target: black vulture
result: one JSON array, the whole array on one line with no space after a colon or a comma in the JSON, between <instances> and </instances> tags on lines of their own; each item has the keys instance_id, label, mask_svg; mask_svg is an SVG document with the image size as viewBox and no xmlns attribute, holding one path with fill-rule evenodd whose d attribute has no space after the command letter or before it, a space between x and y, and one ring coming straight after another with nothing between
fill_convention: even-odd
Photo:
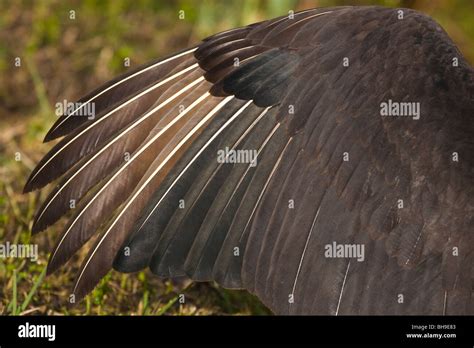
<instances>
[{"instance_id":1,"label":"black vulture","mask_svg":"<svg viewBox=\"0 0 474 348\"><path fill-rule=\"evenodd\" d=\"M333 7L307 10L209 36L196 46L145 65L107 83L80 99L76 108L62 115L47 134L45 141L63 137L41 161L26 182L25 193L42 187L56 179L60 180L36 214L32 233L41 232L71 210L71 216L50 256L48 273L55 271L90 239L95 238L72 287L77 302L86 295L108 271L133 272L149 267L159 277L186 276L196 281L215 281L225 288L243 288L255 294L276 314L474 314L474 72L442 27L429 17L414 10L377 7Z\"/></svg>"}]
</instances>

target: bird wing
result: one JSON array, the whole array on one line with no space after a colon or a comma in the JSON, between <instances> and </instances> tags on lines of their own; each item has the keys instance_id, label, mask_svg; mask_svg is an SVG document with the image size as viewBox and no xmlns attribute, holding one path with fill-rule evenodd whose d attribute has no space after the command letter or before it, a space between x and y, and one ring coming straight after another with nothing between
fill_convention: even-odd
<instances>
[{"instance_id":1,"label":"bird wing","mask_svg":"<svg viewBox=\"0 0 474 348\"><path fill-rule=\"evenodd\" d=\"M415 11L404 10L402 18L396 9L342 7L310 10L213 35L194 48L147 65L110 82L80 100L84 103L96 103L94 119L62 115L47 135L46 140L66 135L41 161L28 180L25 191L41 187L55 179L61 178L35 217L33 232L40 232L69 211L73 212L51 255L47 271L52 272L64 263L91 238L95 238L78 274L73 292L77 298L83 298L112 267L122 272L134 272L147 267L162 278L184 275L198 281L214 280L225 287L249 289L276 313L303 314L443 314L472 312L472 260L473 256L472 223L464 214L473 207L465 190L466 163L454 167L446 160L453 151L462 151L451 136L448 117L453 107L439 91L450 87L432 53L461 55L436 23ZM382 117L380 104L389 100L421 103L422 117Z\"/></svg>"}]
</instances>

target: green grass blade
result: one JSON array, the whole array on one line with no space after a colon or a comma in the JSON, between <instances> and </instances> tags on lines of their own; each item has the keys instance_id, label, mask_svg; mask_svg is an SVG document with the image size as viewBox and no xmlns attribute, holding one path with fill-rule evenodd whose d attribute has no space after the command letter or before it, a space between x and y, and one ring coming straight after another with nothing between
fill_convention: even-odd
<instances>
[{"instance_id":1,"label":"green grass blade","mask_svg":"<svg viewBox=\"0 0 474 348\"><path fill-rule=\"evenodd\" d=\"M160 316L164 314L175 304L179 297L180 296L176 296L174 297L168 301L169 302L158 311L156 313L157 316Z\"/></svg>"},{"instance_id":2,"label":"green grass blade","mask_svg":"<svg viewBox=\"0 0 474 348\"><path fill-rule=\"evenodd\" d=\"M10 312L14 315L17 315L17 273L16 269L14 270L13 271L13 280L12 290L13 294L12 299L12 312Z\"/></svg>"},{"instance_id":3,"label":"green grass blade","mask_svg":"<svg viewBox=\"0 0 474 348\"><path fill-rule=\"evenodd\" d=\"M27 307L31 301L31 300L33 296L36 292L46 273L46 267L44 267L43 270L37 278L33 285L33 286L22 304L20 313L26 310Z\"/></svg>"}]
</instances>

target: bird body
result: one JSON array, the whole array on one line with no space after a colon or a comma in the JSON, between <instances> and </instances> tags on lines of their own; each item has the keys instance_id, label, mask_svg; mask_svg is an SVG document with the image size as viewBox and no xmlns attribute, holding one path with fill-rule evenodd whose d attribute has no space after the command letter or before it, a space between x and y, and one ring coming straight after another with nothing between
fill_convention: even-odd
<instances>
[{"instance_id":1,"label":"bird body","mask_svg":"<svg viewBox=\"0 0 474 348\"><path fill-rule=\"evenodd\" d=\"M48 272L56 270L93 236L95 240L81 267L73 291L78 298L85 296L110 269L131 273L147 267L160 277L187 276L196 281L215 281L227 288L244 288L257 295L275 314L474 314L473 290L474 240L474 142L474 72L442 28L430 18L413 10L376 7L338 7L309 10L216 34L192 48L147 64L107 83L78 101L82 105L71 114L60 116L44 140L63 137L40 162L25 185L25 192L39 188L56 179L60 180L36 215L33 232L42 231L72 209L72 215L51 255ZM94 103L95 117L74 117L89 103ZM229 153L252 153L238 160L229 160Z\"/></svg>"}]
</instances>

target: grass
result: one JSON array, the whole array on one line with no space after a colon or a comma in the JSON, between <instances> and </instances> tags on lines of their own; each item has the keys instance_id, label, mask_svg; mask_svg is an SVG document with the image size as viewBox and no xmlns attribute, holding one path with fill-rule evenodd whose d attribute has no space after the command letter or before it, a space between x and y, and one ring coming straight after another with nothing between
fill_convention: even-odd
<instances>
[{"instance_id":1,"label":"grass","mask_svg":"<svg viewBox=\"0 0 474 348\"><path fill-rule=\"evenodd\" d=\"M190 283L185 280L160 280L147 271L126 275L111 271L85 300L73 307L67 307L68 293L85 251L72 259L66 268L51 276L45 277L46 262L64 221L37 236L31 237L30 230L35 210L45 197L45 193L21 194L23 184L35 165L51 146L40 142L55 119L53 106L58 101L73 100L101 83L126 70L123 60L129 56L133 66L185 47L208 35L233 27L284 14L290 9L296 10L311 7L355 3L351 1L311 1L285 0L263 1L255 0L239 1L209 0L200 2L198 7L194 0L158 1L149 0L83 1L76 0L62 1L0 1L0 162L0 240L26 244L35 243L39 246L39 262L13 258L0 259L0 315L106 315L110 314L133 315L148 315L269 314L268 310L254 297L243 291L228 291L212 283ZM412 6L433 16L444 26L471 62L474 61L474 47L471 43L474 36L474 6L471 0L397 1L361 1L357 4L383 4L396 7ZM185 11L185 20L178 19L179 11ZM15 58L21 58L21 67L14 66ZM75 11L75 19L70 19L70 10Z\"/></svg>"}]
</instances>

